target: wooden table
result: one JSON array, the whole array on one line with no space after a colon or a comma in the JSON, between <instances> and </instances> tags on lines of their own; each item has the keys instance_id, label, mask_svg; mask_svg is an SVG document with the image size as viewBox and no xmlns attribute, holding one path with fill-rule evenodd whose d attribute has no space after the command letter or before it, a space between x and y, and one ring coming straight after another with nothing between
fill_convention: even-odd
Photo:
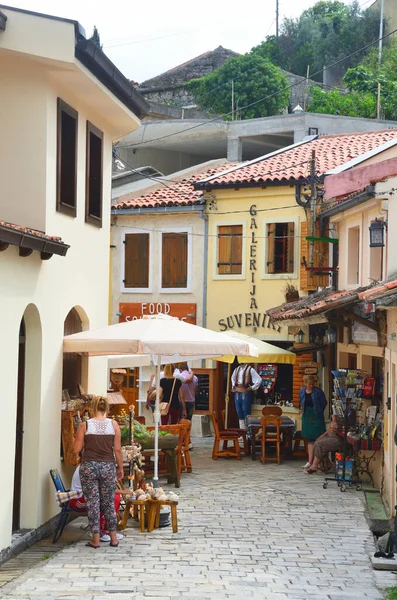
<instances>
[{"instance_id":1,"label":"wooden table","mask_svg":"<svg viewBox=\"0 0 397 600\"><path fill-rule=\"evenodd\" d=\"M248 439L251 450L251 459L256 461L256 437L258 433L262 431L261 420L262 416L249 415L247 418L247 429ZM285 453L288 457L292 457L292 442L295 430L295 422L290 418L282 415L282 423L280 427L280 430L283 435L283 441L285 441L284 448ZM271 431L275 429L275 426L269 425L267 430Z\"/></svg>"}]
</instances>

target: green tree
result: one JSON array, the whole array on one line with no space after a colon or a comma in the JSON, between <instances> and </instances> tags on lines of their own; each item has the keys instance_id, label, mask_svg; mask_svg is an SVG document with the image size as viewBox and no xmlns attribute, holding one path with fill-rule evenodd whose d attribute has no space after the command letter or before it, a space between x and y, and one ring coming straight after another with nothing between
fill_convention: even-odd
<instances>
[{"instance_id":1,"label":"green tree","mask_svg":"<svg viewBox=\"0 0 397 600\"><path fill-rule=\"evenodd\" d=\"M334 90L327 92L323 91L320 87L315 86L311 86L310 91L311 100L308 106L308 112L367 118L376 118L376 98L373 94L353 92L343 93L338 90Z\"/></svg>"},{"instance_id":2,"label":"green tree","mask_svg":"<svg viewBox=\"0 0 397 600\"><path fill-rule=\"evenodd\" d=\"M91 37L89 39L95 43L101 50L103 49L103 45L101 44L100 35L97 27L94 25L93 33Z\"/></svg>"},{"instance_id":3,"label":"green tree","mask_svg":"<svg viewBox=\"0 0 397 600\"><path fill-rule=\"evenodd\" d=\"M372 8L363 11L356 0L349 6L337 0L326 1L322 0L303 12L298 19L287 18L282 21L278 42L274 36L269 36L262 43L251 50L252 53L270 59L277 65L286 70L302 76L306 76L308 65L311 73L321 71L323 67L331 64L355 52L373 40L377 39L379 28L379 12ZM345 68L355 67L364 55L360 53L340 63ZM314 78L321 81L323 75L319 72Z\"/></svg>"},{"instance_id":4,"label":"green tree","mask_svg":"<svg viewBox=\"0 0 397 600\"><path fill-rule=\"evenodd\" d=\"M393 40L383 51L381 64L379 66L378 50L374 48L364 60L356 67L348 70L344 77L344 82L349 90L359 93L371 95L376 101L378 90L378 83L380 83L380 89L381 113L384 118L393 120L397 119L397 40Z\"/></svg>"},{"instance_id":5,"label":"green tree","mask_svg":"<svg viewBox=\"0 0 397 600\"><path fill-rule=\"evenodd\" d=\"M228 114L232 109L232 80L234 83L234 108L238 111L234 118L246 119L269 116L279 114L288 106L289 97L288 82L284 74L267 59L257 55L248 54L230 59L218 70L199 79L191 80L187 85L197 102L201 107L217 114ZM242 107L265 97L266 99L243 111ZM231 116L225 118L231 119Z\"/></svg>"}]
</instances>

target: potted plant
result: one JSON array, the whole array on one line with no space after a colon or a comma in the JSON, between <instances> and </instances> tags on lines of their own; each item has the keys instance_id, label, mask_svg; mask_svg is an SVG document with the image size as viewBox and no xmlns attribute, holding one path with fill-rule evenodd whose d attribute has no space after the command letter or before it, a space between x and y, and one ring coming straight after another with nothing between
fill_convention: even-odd
<instances>
[{"instance_id":1,"label":"potted plant","mask_svg":"<svg viewBox=\"0 0 397 600\"><path fill-rule=\"evenodd\" d=\"M287 302L293 302L299 300L299 292L297 288L291 282L287 282L285 289L285 297Z\"/></svg>"}]
</instances>

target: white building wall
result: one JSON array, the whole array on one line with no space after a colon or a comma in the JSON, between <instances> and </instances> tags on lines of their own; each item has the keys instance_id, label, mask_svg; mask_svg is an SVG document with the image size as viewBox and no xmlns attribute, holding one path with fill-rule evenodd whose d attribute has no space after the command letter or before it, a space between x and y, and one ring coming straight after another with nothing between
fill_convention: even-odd
<instances>
[{"instance_id":1,"label":"white building wall","mask_svg":"<svg viewBox=\"0 0 397 600\"><path fill-rule=\"evenodd\" d=\"M45 80L33 64L15 71L8 69L7 62L0 60L0 77L1 81L0 112L8 117L2 120L2 135L0 139L0 162L2 189L0 204L0 218L24 226L45 229L47 234L59 236L71 246L65 258L54 255L49 261L41 261L38 251L25 258L19 257L17 248L11 246L0 254L0 328L1 335L0 368L2 383L2 410L3 430L0 439L0 453L3 457L2 478L2 493L0 499L0 551L10 544L13 501L18 365L18 343L20 322L25 313L26 331L25 403L22 484L21 528L35 528L59 512L49 474L49 468L59 468L67 484L74 468L64 468L60 459L60 435L64 320L71 309L75 306L83 320L83 328L96 328L108 324L109 275L111 146L114 130L112 122L94 112L87 100L77 98L76 89L69 92L49 75ZM56 104L58 95L79 112L78 148L77 217L73 218L56 212ZM102 229L85 223L85 184L86 122L87 118L104 132L103 215ZM84 360L82 385L91 393L104 394L107 388L107 361L101 357ZM131 118L131 130L137 124Z\"/></svg>"},{"instance_id":2,"label":"white building wall","mask_svg":"<svg viewBox=\"0 0 397 600\"><path fill-rule=\"evenodd\" d=\"M179 212L138 214L113 216L112 237L112 294L111 323L118 323L119 303L151 303L164 305L166 303L196 303L196 325L203 325L203 304L205 269L205 221L195 210L188 213ZM170 230L188 231L188 242L190 269L188 281L188 287L186 291L177 293L161 291L161 232ZM151 285L148 292L142 292L126 291L123 284L124 274L124 257L123 242L126 233L132 233L142 231L149 232L151 237L150 264L150 277ZM139 401L144 402L152 368L147 367L140 369Z\"/></svg>"}]
</instances>

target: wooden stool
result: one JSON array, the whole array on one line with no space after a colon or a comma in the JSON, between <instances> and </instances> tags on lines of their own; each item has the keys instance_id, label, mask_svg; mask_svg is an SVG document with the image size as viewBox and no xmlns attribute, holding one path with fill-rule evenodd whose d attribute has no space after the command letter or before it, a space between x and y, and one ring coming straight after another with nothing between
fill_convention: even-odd
<instances>
[{"instance_id":1,"label":"wooden stool","mask_svg":"<svg viewBox=\"0 0 397 600\"><path fill-rule=\"evenodd\" d=\"M134 507L134 518L139 519L140 527L140 531L143 532L145 531L145 507L147 503L147 500L133 500L127 496L131 494L131 490L125 489L120 489L116 492L125 497L125 506L124 510L123 515L118 523L118 527L120 531L124 530L126 528L129 516L131 515L131 508Z\"/></svg>"},{"instance_id":2,"label":"wooden stool","mask_svg":"<svg viewBox=\"0 0 397 600\"><path fill-rule=\"evenodd\" d=\"M178 501L164 500L156 500L151 498L147 501L148 503L148 524L147 528L148 532L152 532L155 528L159 528L160 522L160 510L162 506L171 506L171 517L173 533L178 533L177 510Z\"/></svg>"},{"instance_id":3,"label":"wooden stool","mask_svg":"<svg viewBox=\"0 0 397 600\"><path fill-rule=\"evenodd\" d=\"M294 437L293 452L292 451L293 456L306 458L308 455L308 444L307 439L300 437L302 436L302 432L301 431L297 431ZM301 443L302 442L304 443L304 447L303 449L300 447Z\"/></svg>"}]
</instances>

